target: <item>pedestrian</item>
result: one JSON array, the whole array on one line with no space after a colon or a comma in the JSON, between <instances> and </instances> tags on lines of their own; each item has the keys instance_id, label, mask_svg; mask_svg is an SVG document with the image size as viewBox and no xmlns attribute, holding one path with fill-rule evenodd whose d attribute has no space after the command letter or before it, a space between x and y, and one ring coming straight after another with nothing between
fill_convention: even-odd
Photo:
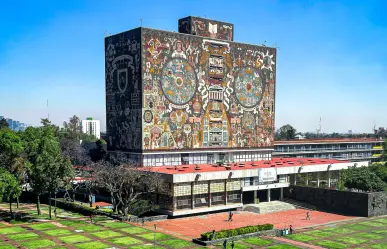
<instances>
[{"instance_id":1,"label":"pedestrian","mask_svg":"<svg viewBox=\"0 0 387 249\"><path fill-rule=\"evenodd\" d=\"M293 234L293 229L292 225L290 225L289 230L290 234Z\"/></svg>"},{"instance_id":2,"label":"pedestrian","mask_svg":"<svg viewBox=\"0 0 387 249\"><path fill-rule=\"evenodd\" d=\"M235 245L234 244L234 240L232 240L231 244L231 248L234 249Z\"/></svg>"},{"instance_id":3,"label":"pedestrian","mask_svg":"<svg viewBox=\"0 0 387 249\"><path fill-rule=\"evenodd\" d=\"M229 218L228 221L232 221L232 218L233 214L230 210L229 214Z\"/></svg>"},{"instance_id":4,"label":"pedestrian","mask_svg":"<svg viewBox=\"0 0 387 249\"><path fill-rule=\"evenodd\" d=\"M92 224L93 222L94 217L92 213L90 215L90 220Z\"/></svg>"},{"instance_id":5,"label":"pedestrian","mask_svg":"<svg viewBox=\"0 0 387 249\"><path fill-rule=\"evenodd\" d=\"M57 216L57 211L55 207L54 212L55 219Z\"/></svg>"},{"instance_id":6,"label":"pedestrian","mask_svg":"<svg viewBox=\"0 0 387 249\"><path fill-rule=\"evenodd\" d=\"M226 249L227 245L227 239L225 239L223 243L223 248Z\"/></svg>"},{"instance_id":7,"label":"pedestrian","mask_svg":"<svg viewBox=\"0 0 387 249\"><path fill-rule=\"evenodd\" d=\"M308 210L306 213L306 220L310 220L310 215Z\"/></svg>"},{"instance_id":8,"label":"pedestrian","mask_svg":"<svg viewBox=\"0 0 387 249\"><path fill-rule=\"evenodd\" d=\"M212 232L211 240L214 240L215 238L216 233L214 229Z\"/></svg>"}]
</instances>

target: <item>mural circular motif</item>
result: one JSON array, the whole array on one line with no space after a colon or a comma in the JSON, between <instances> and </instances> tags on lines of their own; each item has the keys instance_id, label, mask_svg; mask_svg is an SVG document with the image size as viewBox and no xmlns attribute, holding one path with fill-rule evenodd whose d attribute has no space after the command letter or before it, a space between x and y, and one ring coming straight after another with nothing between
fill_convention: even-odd
<instances>
[{"instance_id":1,"label":"mural circular motif","mask_svg":"<svg viewBox=\"0 0 387 249\"><path fill-rule=\"evenodd\" d=\"M192 98L196 92L197 82L194 70L189 63L185 59L179 58L174 58L167 63L164 67L162 72L161 83L161 87L166 98L173 103L178 105L182 105L188 103Z\"/></svg>"},{"instance_id":2,"label":"mural circular motif","mask_svg":"<svg viewBox=\"0 0 387 249\"><path fill-rule=\"evenodd\" d=\"M150 110L146 110L144 113L144 120L146 123L150 123L152 121L153 117L153 115L151 111Z\"/></svg>"},{"instance_id":3,"label":"mural circular motif","mask_svg":"<svg viewBox=\"0 0 387 249\"><path fill-rule=\"evenodd\" d=\"M263 86L261 78L257 69L249 67L240 69L238 73L235 82L235 90L236 96L241 105L245 107L249 108L253 107L257 105L261 99L262 93L262 86Z\"/></svg>"}]
</instances>

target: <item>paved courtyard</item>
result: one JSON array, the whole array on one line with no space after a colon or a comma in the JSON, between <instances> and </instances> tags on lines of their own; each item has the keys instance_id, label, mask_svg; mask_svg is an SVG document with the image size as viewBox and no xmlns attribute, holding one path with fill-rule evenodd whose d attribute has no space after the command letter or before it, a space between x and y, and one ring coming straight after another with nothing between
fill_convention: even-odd
<instances>
[{"instance_id":1,"label":"paved courtyard","mask_svg":"<svg viewBox=\"0 0 387 249\"><path fill-rule=\"evenodd\" d=\"M254 225L267 223L274 224L275 228L279 229L289 227L290 223L296 229L309 226L326 224L327 223L353 219L354 217L334 214L316 211L309 211L311 219L306 221L306 210L299 209L285 211L267 214L259 214L241 211L242 212L236 212L232 222L228 222L228 213L223 213L211 214L193 217L183 218L179 218L151 223L146 223L145 226L152 229L154 223L165 232L177 236L183 236L189 238L195 238L200 237L200 234L207 231L229 229L251 225Z\"/></svg>"}]
</instances>

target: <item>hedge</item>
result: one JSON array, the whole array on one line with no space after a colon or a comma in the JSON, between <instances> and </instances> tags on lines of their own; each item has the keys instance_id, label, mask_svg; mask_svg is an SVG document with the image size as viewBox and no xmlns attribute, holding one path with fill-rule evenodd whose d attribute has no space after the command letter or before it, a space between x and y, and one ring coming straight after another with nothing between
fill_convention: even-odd
<instances>
[{"instance_id":1,"label":"hedge","mask_svg":"<svg viewBox=\"0 0 387 249\"><path fill-rule=\"evenodd\" d=\"M245 234L254 233L260 231L272 230L275 226L272 224L263 224L261 225L249 226L232 229L216 231L215 234L215 238L212 238L212 232L208 232L204 233L201 234L201 240L204 241L209 241L213 239L219 239L231 237Z\"/></svg>"}]
</instances>

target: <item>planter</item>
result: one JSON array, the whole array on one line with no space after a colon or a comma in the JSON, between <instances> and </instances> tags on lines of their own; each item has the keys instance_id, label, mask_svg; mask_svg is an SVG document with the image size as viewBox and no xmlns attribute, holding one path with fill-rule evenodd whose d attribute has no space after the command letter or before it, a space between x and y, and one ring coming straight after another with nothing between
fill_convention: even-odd
<instances>
[{"instance_id":1,"label":"planter","mask_svg":"<svg viewBox=\"0 0 387 249\"><path fill-rule=\"evenodd\" d=\"M202 241L200 238L194 239L192 241L197 244L204 246L209 246L217 244L222 244L225 239L229 240L233 240L235 241L245 239L250 237L254 237L263 235L268 236L281 236L281 231L276 229L274 229L272 230L260 231L258 232L240 235L235 236L231 237L214 240L208 241Z\"/></svg>"}]
</instances>

